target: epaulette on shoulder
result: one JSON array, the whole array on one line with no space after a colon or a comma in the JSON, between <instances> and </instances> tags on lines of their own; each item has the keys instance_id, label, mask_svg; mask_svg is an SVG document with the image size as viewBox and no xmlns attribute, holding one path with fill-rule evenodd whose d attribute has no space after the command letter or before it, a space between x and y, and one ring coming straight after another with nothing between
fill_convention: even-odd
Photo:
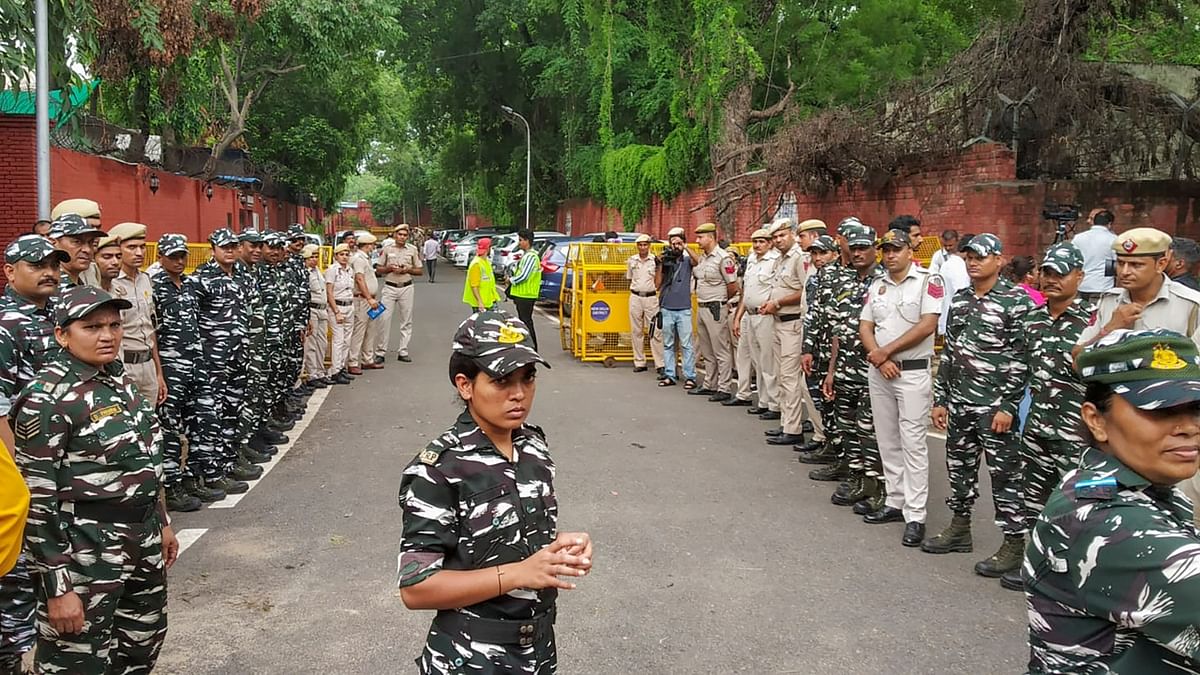
<instances>
[{"instance_id":1,"label":"epaulette on shoulder","mask_svg":"<svg viewBox=\"0 0 1200 675\"><path fill-rule=\"evenodd\" d=\"M1081 475L1075 481L1072 487L1076 499L1107 501L1115 497L1119 489L1119 485L1115 476L1109 475Z\"/></svg>"},{"instance_id":2,"label":"epaulette on shoulder","mask_svg":"<svg viewBox=\"0 0 1200 675\"><path fill-rule=\"evenodd\" d=\"M436 446L431 444L417 456L417 460L423 464L434 466L439 460L445 448Z\"/></svg>"},{"instance_id":3,"label":"epaulette on shoulder","mask_svg":"<svg viewBox=\"0 0 1200 675\"><path fill-rule=\"evenodd\" d=\"M1200 291L1196 291L1189 287L1175 281L1170 287L1172 292L1177 296L1199 305L1200 305Z\"/></svg>"}]
</instances>

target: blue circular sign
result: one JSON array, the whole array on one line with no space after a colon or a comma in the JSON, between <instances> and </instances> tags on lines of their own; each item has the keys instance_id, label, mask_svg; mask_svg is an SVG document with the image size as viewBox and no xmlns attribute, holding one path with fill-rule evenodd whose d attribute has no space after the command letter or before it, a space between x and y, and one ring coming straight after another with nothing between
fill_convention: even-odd
<instances>
[{"instance_id":1,"label":"blue circular sign","mask_svg":"<svg viewBox=\"0 0 1200 675\"><path fill-rule=\"evenodd\" d=\"M601 322L605 321L610 316L611 310L610 306L605 301L595 301L590 307L590 311L591 317L594 321Z\"/></svg>"}]
</instances>

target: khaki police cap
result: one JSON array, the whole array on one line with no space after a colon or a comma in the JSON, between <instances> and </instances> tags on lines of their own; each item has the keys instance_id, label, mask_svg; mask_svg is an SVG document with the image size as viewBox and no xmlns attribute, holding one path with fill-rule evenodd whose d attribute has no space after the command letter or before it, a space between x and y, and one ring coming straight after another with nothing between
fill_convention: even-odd
<instances>
[{"instance_id":1,"label":"khaki police cap","mask_svg":"<svg viewBox=\"0 0 1200 675\"><path fill-rule=\"evenodd\" d=\"M335 254L343 252L349 252L350 248L348 244L343 243L338 245L333 249L333 253Z\"/></svg>"},{"instance_id":2,"label":"khaki police cap","mask_svg":"<svg viewBox=\"0 0 1200 675\"><path fill-rule=\"evenodd\" d=\"M674 227L669 230L667 234L668 238L676 236L680 236L681 237L685 236L685 232L684 228L680 227Z\"/></svg>"},{"instance_id":3,"label":"khaki police cap","mask_svg":"<svg viewBox=\"0 0 1200 675\"><path fill-rule=\"evenodd\" d=\"M759 228L752 233L750 237L752 241L761 239L765 240L771 238L771 235L767 228Z\"/></svg>"},{"instance_id":4,"label":"khaki police cap","mask_svg":"<svg viewBox=\"0 0 1200 675\"><path fill-rule=\"evenodd\" d=\"M96 245L96 251L109 247L119 247L121 243L120 239L110 233L100 238Z\"/></svg>"},{"instance_id":5,"label":"khaki police cap","mask_svg":"<svg viewBox=\"0 0 1200 675\"><path fill-rule=\"evenodd\" d=\"M636 238L635 243L649 243L652 241L651 237L647 234L641 234Z\"/></svg>"},{"instance_id":6,"label":"khaki police cap","mask_svg":"<svg viewBox=\"0 0 1200 675\"><path fill-rule=\"evenodd\" d=\"M398 225L393 229L393 233L401 231L408 231L410 228L409 224L405 223L402 223Z\"/></svg>"},{"instance_id":7,"label":"khaki police cap","mask_svg":"<svg viewBox=\"0 0 1200 675\"><path fill-rule=\"evenodd\" d=\"M695 230L695 234L714 234L717 232L717 228L716 224L712 223L705 223L698 226Z\"/></svg>"},{"instance_id":8,"label":"khaki police cap","mask_svg":"<svg viewBox=\"0 0 1200 675\"><path fill-rule=\"evenodd\" d=\"M301 256L304 258L314 257L314 256L318 255L320 247L316 244L306 244L301 251Z\"/></svg>"},{"instance_id":9,"label":"khaki police cap","mask_svg":"<svg viewBox=\"0 0 1200 675\"><path fill-rule=\"evenodd\" d=\"M1169 249L1173 239L1164 232L1154 228L1141 227L1128 230L1118 235L1112 247L1114 251L1120 255L1132 256L1157 255L1166 253Z\"/></svg>"},{"instance_id":10,"label":"khaki police cap","mask_svg":"<svg viewBox=\"0 0 1200 675\"><path fill-rule=\"evenodd\" d=\"M792 222L786 218L780 218L776 220L767 228L770 234L773 235L785 229L791 230Z\"/></svg>"},{"instance_id":11,"label":"khaki police cap","mask_svg":"<svg viewBox=\"0 0 1200 675\"><path fill-rule=\"evenodd\" d=\"M135 239L146 239L147 228L144 224L129 222L123 222L111 228L108 233L109 237L115 238L117 243L122 243L128 240Z\"/></svg>"},{"instance_id":12,"label":"khaki police cap","mask_svg":"<svg viewBox=\"0 0 1200 675\"><path fill-rule=\"evenodd\" d=\"M357 237L357 243L361 245L362 244L374 244L379 240L374 235L368 232L369 233L363 233L361 236Z\"/></svg>"},{"instance_id":13,"label":"khaki police cap","mask_svg":"<svg viewBox=\"0 0 1200 675\"><path fill-rule=\"evenodd\" d=\"M826 222L818 219L809 219L800 223L797 231L802 232L814 230L827 230Z\"/></svg>"},{"instance_id":14,"label":"khaki police cap","mask_svg":"<svg viewBox=\"0 0 1200 675\"><path fill-rule=\"evenodd\" d=\"M99 204L93 200L80 198L75 198L62 201L54 207L51 213L51 220L58 219L61 215L69 213L74 213L86 218L97 218L101 217L101 212Z\"/></svg>"}]
</instances>

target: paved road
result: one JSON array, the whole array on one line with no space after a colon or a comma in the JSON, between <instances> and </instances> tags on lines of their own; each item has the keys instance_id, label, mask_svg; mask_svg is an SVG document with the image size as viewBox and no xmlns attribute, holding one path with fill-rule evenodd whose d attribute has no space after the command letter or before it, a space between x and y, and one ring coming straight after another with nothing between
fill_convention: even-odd
<instances>
[{"instance_id":1,"label":"paved road","mask_svg":"<svg viewBox=\"0 0 1200 675\"><path fill-rule=\"evenodd\" d=\"M559 657L563 673L999 673L1020 671L1026 658L1023 598L971 573L973 562L993 552L1000 539L986 498L976 518L976 553L933 556L899 546L902 525L869 526L827 500L833 485L809 481L791 451L762 444L763 423L734 410L654 387L653 375L579 364L557 349L556 325L542 318L537 327L554 369L542 374L531 420L546 428L557 465L561 528L589 530L596 543L596 569L575 591L561 596L558 621ZM170 574L170 632L160 662L160 673L361 673L412 672L431 614L406 611L393 588L400 515L395 499L401 468L452 421L458 409L446 373L450 335L461 316L461 273L441 271L439 284L418 283L412 365L396 362L314 399L305 430L278 463L235 507L176 515L175 526L189 538L201 533ZM930 530L937 531L947 520L941 442L934 441Z\"/></svg>"}]
</instances>

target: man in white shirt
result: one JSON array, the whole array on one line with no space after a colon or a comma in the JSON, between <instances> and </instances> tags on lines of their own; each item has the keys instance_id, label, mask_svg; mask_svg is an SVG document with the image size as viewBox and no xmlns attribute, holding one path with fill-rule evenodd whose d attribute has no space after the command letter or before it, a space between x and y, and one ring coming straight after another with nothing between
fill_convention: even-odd
<instances>
[{"instance_id":1,"label":"man in white shirt","mask_svg":"<svg viewBox=\"0 0 1200 675\"><path fill-rule=\"evenodd\" d=\"M429 283L434 283L437 260L440 246L438 241L433 232L430 232L422 247L422 257L426 270L426 274Z\"/></svg>"},{"instance_id":2,"label":"man in white shirt","mask_svg":"<svg viewBox=\"0 0 1200 675\"><path fill-rule=\"evenodd\" d=\"M942 248L935 252L931 258L929 269L931 273L937 274L942 266L948 258L954 255L957 250L959 241L959 236L957 231L953 229L947 229L942 232L940 238Z\"/></svg>"},{"instance_id":3,"label":"man in white shirt","mask_svg":"<svg viewBox=\"0 0 1200 675\"><path fill-rule=\"evenodd\" d=\"M965 263L965 248L974 236L970 234L963 234L954 252L948 255L938 269L938 273L942 279L945 292L943 299L943 306L938 322L938 332L944 336L952 298L961 289L971 285L971 281Z\"/></svg>"},{"instance_id":4,"label":"man in white shirt","mask_svg":"<svg viewBox=\"0 0 1200 675\"><path fill-rule=\"evenodd\" d=\"M1083 253L1084 263L1084 279L1079 287L1079 295L1089 302L1095 303L1103 293L1114 287L1114 277L1104 274L1109 261L1115 262L1115 253L1112 247L1117 237L1111 230L1115 217L1112 212L1106 209L1094 209L1089 216L1090 229L1074 236L1071 241Z\"/></svg>"}]
</instances>

